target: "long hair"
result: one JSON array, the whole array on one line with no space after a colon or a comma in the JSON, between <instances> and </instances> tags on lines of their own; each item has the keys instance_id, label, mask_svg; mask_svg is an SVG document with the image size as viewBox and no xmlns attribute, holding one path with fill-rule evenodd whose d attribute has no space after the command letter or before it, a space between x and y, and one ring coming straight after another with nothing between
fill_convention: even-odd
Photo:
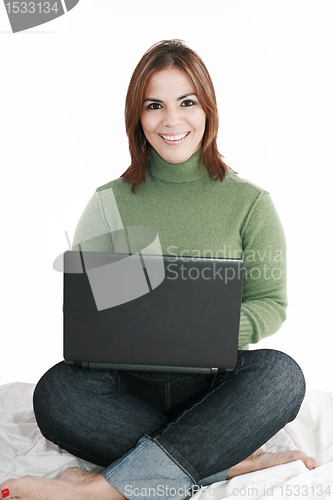
<instances>
[{"instance_id":1,"label":"long hair","mask_svg":"<svg viewBox=\"0 0 333 500\"><path fill-rule=\"evenodd\" d=\"M215 92L211 78L205 65L199 56L193 50L186 46L182 40L173 39L171 40L164 40L153 45L143 56L136 67L131 78L127 92L125 108L125 118L126 132L128 137L131 160L131 164L121 177L131 184L133 193L136 185L145 180L148 166L150 145L147 141L142 128L140 120L146 90L152 75L168 67L176 67L185 73L190 79L194 87L199 101L206 115L206 125L202 143L202 148L199 161L199 169L203 161L213 180L223 180L229 167L222 161L223 157L219 152L217 146L218 120L218 113Z\"/></svg>"}]
</instances>

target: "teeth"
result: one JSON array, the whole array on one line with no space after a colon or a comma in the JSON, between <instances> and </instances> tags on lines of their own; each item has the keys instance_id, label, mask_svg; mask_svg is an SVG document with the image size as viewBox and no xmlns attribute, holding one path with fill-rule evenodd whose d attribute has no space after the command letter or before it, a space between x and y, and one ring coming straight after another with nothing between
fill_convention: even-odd
<instances>
[{"instance_id":1,"label":"teeth","mask_svg":"<svg viewBox=\"0 0 333 500\"><path fill-rule=\"evenodd\" d=\"M175 141L180 140L184 138L189 134L187 133L185 133L181 135L173 136L161 135L162 138L169 141Z\"/></svg>"}]
</instances>

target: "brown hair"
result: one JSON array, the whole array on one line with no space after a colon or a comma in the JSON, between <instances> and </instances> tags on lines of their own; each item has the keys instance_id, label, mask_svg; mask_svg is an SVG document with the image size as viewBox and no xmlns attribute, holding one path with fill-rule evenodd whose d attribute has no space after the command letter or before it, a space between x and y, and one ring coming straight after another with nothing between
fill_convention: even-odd
<instances>
[{"instance_id":1,"label":"brown hair","mask_svg":"<svg viewBox=\"0 0 333 500\"><path fill-rule=\"evenodd\" d=\"M140 120L146 89L153 74L171 66L176 67L181 70L191 79L200 103L206 115L206 125L203 139L199 167L203 161L213 180L223 179L229 167L222 160L223 156L217 150L218 114L215 92L211 78L205 65L199 56L193 50L186 46L182 40L174 39L172 40L164 40L152 46L143 56L136 67L131 78L127 92L125 108L125 122L131 158L131 165L121 176L132 185L133 192L136 185L145 180L147 170L149 162L149 154L150 146L145 137Z\"/></svg>"}]
</instances>

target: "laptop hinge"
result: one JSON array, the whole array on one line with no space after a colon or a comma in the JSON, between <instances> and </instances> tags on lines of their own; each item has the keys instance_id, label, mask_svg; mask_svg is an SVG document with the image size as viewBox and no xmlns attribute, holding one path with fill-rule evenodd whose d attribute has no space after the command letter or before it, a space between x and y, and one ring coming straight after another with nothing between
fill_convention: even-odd
<instances>
[{"instance_id":1,"label":"laptop hinge","mask_svg":"<svg viewBox=\"0 0 333 500\"><path fill-rule=\"evenodd\" d=\"M214 374L214 375L218 373L218 368L192 367L167 366L153 365L122 364L114 363L91 362L83 361L85 362L71 361L65 360L66 363L71 364L85 368L105 369L116 370L139 371L148 371L176 373L187 373L210 374Z\"/></svg>"}]
</instances>

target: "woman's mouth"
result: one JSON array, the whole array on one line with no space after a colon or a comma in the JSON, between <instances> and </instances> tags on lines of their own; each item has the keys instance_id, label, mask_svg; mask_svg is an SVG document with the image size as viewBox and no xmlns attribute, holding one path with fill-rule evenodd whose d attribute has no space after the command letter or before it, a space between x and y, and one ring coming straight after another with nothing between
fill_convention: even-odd
<instances>
[{"instance_id":1,"label":"woman's mouth","mask_svg":"<svg viewBox=\"0 0 333 500\"><path fill-rule=\"evenodd\" d=\"M189 134L191 132L187 132L182 134L176 135L164 135L160 134L160 136L164 141L165 142L170 145L176 145L182 143Z\"/></svg>"}]
</instances>

